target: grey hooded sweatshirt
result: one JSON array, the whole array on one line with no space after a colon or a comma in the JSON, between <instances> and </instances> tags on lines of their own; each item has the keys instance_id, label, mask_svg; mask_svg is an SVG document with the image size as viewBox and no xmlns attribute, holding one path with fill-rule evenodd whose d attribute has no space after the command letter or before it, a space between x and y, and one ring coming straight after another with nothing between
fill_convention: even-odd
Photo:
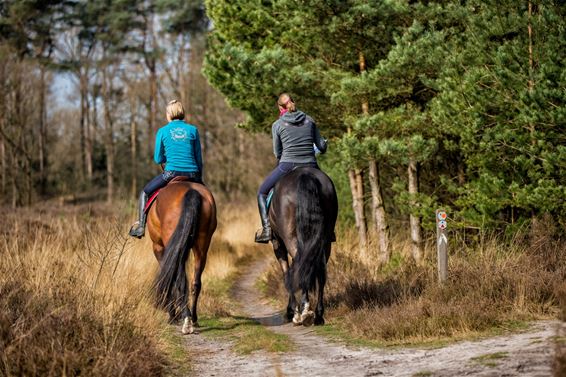
<instances>
[{"instance_id":1,"label":"grey hooded sweatshirt","mask_svg":"<svg viewBox=\"0 0 566 377\"><path fill-rule=\"evenodd\" d=\"M315 154L313 144L319 149L321 153L325 153L327 147L327 143L321 136L312 118L301 111L298 110L294 112L287 112L272 125L272 133L274 153L279 162L304 163L316 162Z\"/></svg>"}]
</instances>

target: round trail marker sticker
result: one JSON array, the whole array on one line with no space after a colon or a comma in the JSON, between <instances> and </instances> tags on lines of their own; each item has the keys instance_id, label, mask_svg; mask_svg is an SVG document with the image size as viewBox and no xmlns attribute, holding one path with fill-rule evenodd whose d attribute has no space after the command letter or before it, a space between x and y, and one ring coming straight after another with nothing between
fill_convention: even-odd
<instances>
[{"instance_id":1,"label":"round trail marker sticker","mask_svg":"<svg viewBox=\"0 0 566 377\"><path fill-rule=\"evenodd\" d=\"M442 211L440 211L439 213L438 211L437 217L438 221L446 221L447 217L446 212Z\"/></svg>"},{"instance_id":2,"label":"round trail marker sticker","mask_svg":"<svg viewBox=\"0 0 566 377\"><path fill-rule=\"evenodd\" d=\"M442 230L445 230L447 227L447 222L444 220L440 220L438 223L438 228Z\"/></svg>"}]
</instances>

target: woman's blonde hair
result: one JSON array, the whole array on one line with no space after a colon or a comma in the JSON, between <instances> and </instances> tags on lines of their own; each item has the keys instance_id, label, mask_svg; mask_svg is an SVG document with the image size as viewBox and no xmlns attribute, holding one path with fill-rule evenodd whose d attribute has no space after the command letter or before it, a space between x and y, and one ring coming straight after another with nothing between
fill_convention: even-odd
<instances>
[{"instance_id":1,"label":"woman's blonde hair","mask_svg":"<svg viewBox=\"0 0 566 377\"><path fill-rule=\"evenodd\" d=\"M277 102L279 106L289 111L289 112L293 112L296 111L296 107L294 102L291 96L287 93L282 93L279 97Z\"/></svg>"},{"instance_id":2,"label":"woman's blonde hair","mask_svg":"<svg viewBox=\"0 0 566 377\"><path fill-rule=\"evenodd\" d=\"M185 113L184 108L181 102L177 100L173 100L168 103L168 104L166 108L166 115L168 119L169 120L173 120L177 119L182 120L185 118Z\"/></svg>"}]
</instances>

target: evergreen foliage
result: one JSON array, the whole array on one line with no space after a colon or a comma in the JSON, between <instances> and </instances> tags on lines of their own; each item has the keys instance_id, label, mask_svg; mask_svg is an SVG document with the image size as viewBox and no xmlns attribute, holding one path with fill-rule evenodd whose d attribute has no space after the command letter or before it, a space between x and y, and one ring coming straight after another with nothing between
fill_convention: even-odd
<instances>
[{"instance_id":1,"label":"evergreen foliage","mask_svg":"<svg viewBox=\"0 0 566 377\"><path fill-rule=\"evenodd\" d=\"M325 134L334 137L331 153L339 153L344 168L364 168L367 160L375 159L384 165L382 183L385 187L386 205L390 213L407 213L428 218L437 206L447 207L462 226L505 227L549 213L563 223L566 219L566 137L564 117L565 82L564 51L565 6L559 1L471 1L463 3L447 1L263 1L234 2L211 0L206 2L214 29L205 69L208 78L229 100L231 104L247 113L246 128L266 131L276 116L274 104L277 94L287 90L297 97L301 108L312 114ZM410 161L418 166L420 191L408 195L405 173Z\"/></svg>"}]
</instances>

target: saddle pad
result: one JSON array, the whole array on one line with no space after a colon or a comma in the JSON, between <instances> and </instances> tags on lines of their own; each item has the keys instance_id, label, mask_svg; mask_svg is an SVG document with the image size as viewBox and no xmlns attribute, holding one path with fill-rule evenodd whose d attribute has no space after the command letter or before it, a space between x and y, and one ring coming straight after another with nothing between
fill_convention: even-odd
<instances>
[{"instance_id":1,"label":"saddle pad","mask_svg":"<svg viewBox=\"0 0 566 377\"><path fill-rule=\"evenodd\" d=\"M161 188L157 190L149 197L149 198L144 208L144 213L148 213L149 210L151 206L156 199L159 193L162 188ZM175 177L170 181L167 183L169 184L181 182L190 181L191 180L187 177L183 176L179 176Z\"/></svg>"},{"instance_id":2,"label":"saddle pad","mask_svg":"<svg viewBox=\"0 0 566 377\"><path fill-rule=\"evenodd\" d=\"M144 213L148 213L149 210L151 206L157 197L161 189L159 189L153 193L149 198L144 208Z\"/></svg>"}]
</instances>

